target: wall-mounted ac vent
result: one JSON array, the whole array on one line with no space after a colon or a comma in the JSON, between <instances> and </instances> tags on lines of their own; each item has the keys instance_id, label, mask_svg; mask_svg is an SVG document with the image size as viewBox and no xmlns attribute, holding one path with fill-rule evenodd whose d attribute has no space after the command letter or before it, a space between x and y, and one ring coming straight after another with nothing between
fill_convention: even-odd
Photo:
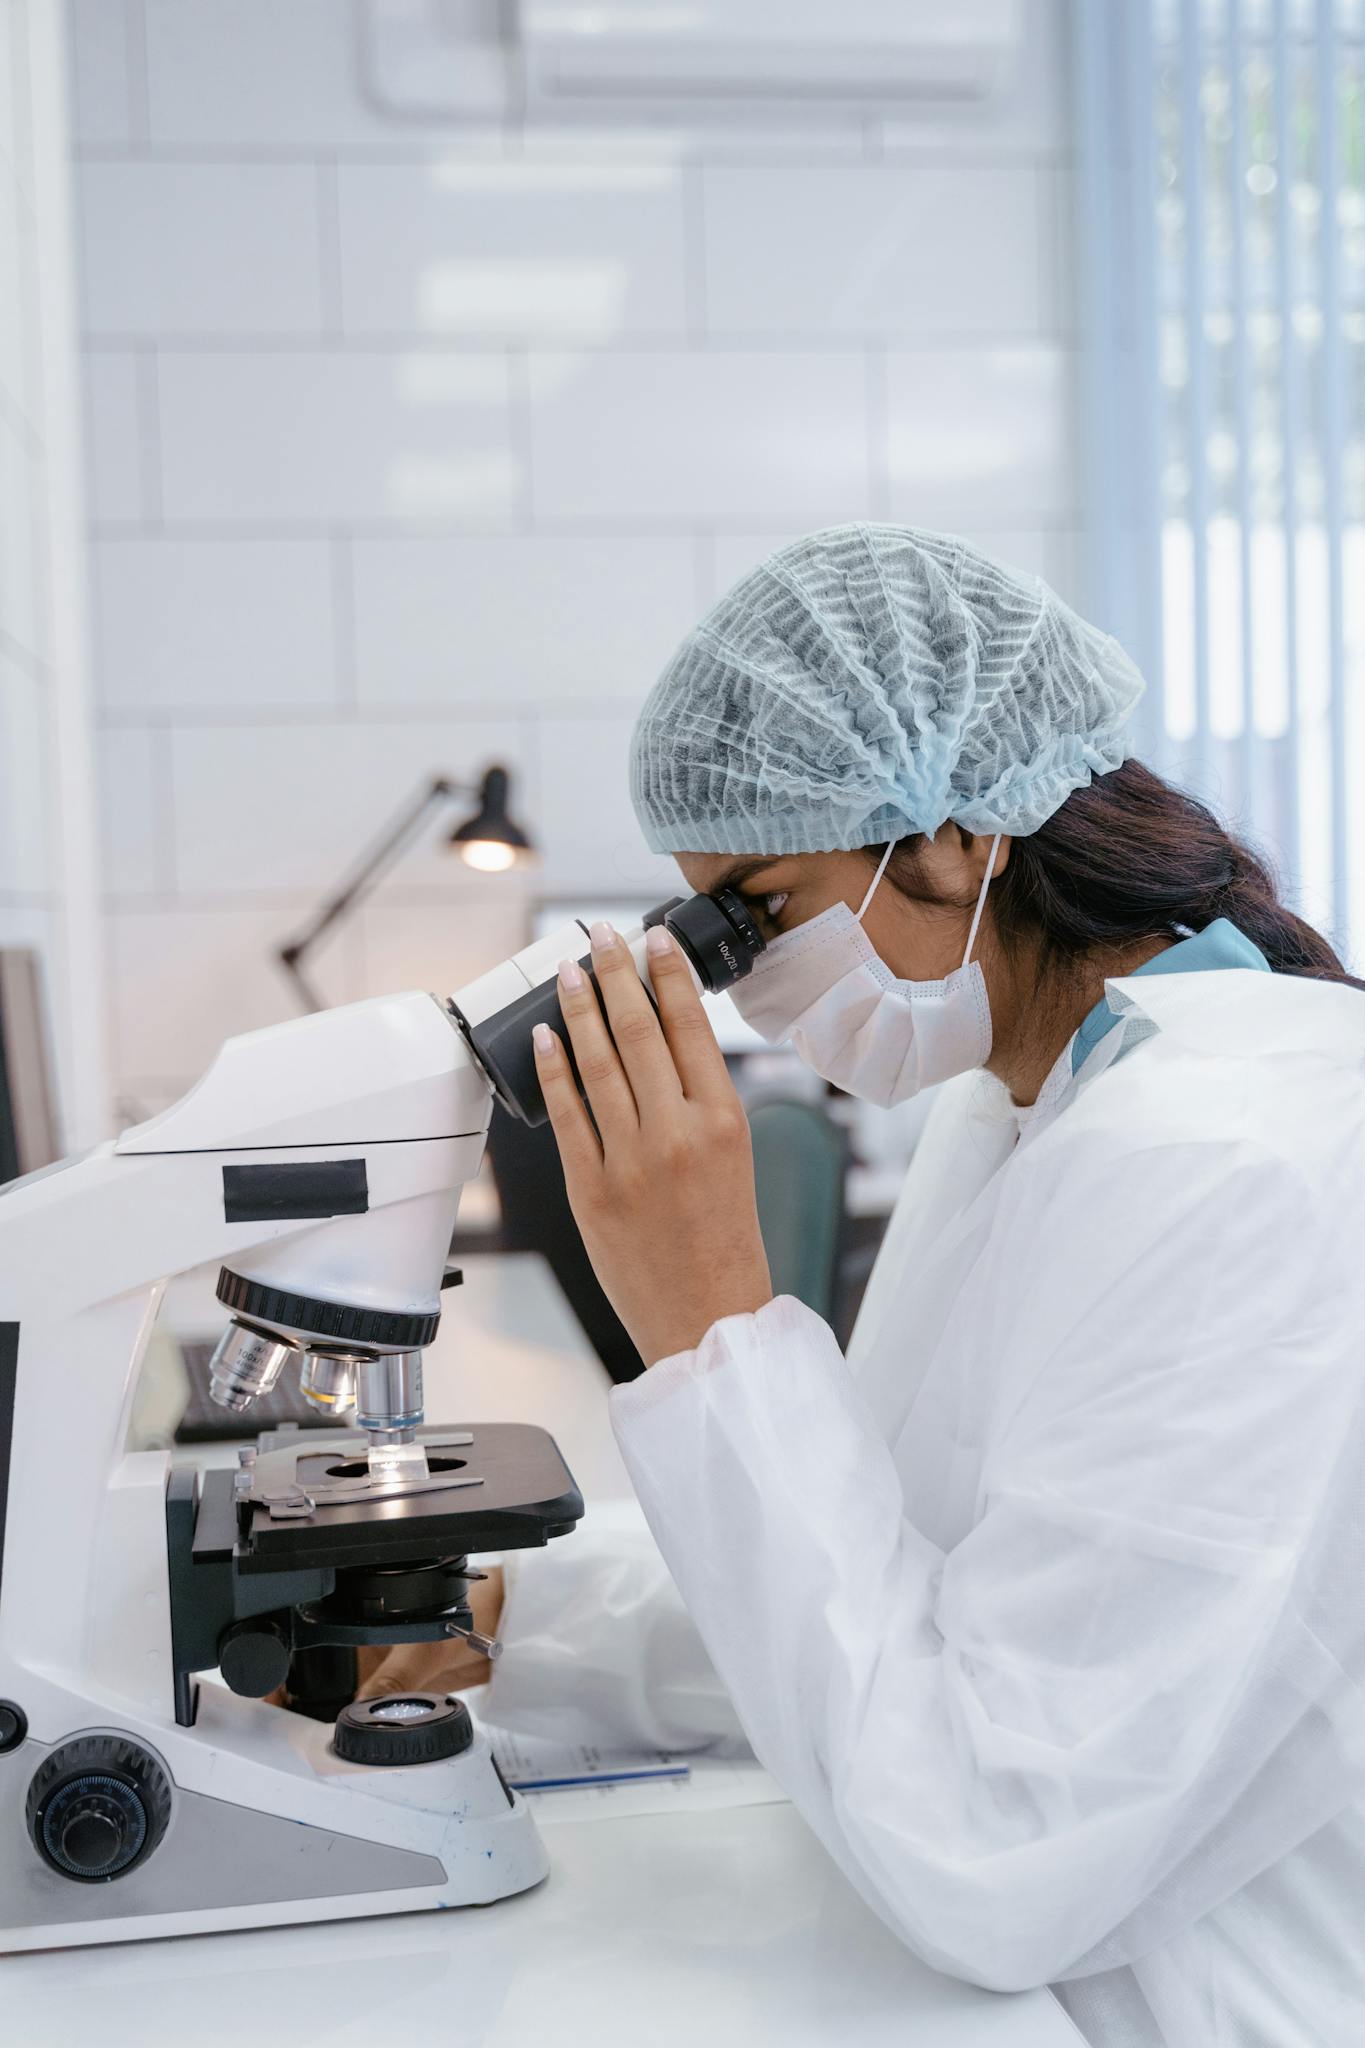
<instances>
[{"instance_id":1,"label":"wall-mounted ac vent","mask_svg":"<svg viewBox=\"0 0 1365 2048\"><path fill-rule=\"evenodd\" d=\"M831 117L912 110L917 105L979 107L1002 92L1016 67L1023 29L1021 0L367 0L366 69L374 96L398 117L436 119L523 112L526 117L741 119L766 113Z\"/></svg>"},{"instance_id":2,"label":"wall-mounted ac vent","mask_svg":"<svg viewBox=\"0 0 1365 2048\"><path fill-rule=\"evenodd\" d=\"M519 25L531 104L623 101L790 105L828 109L880 107L917 99L978 101L996 90L1018 33L1017 0L802 0L519 0Z\"/></svg>"}]
</instances>

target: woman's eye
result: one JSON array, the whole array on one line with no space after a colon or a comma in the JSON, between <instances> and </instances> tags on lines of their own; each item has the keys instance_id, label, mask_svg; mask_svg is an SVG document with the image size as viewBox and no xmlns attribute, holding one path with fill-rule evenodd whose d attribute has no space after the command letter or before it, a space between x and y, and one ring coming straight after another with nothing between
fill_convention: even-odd
<instances>
[{"instance_id":1,"label":"woman's eye","mask_svg":"<svg viewBox=\"0 0 1365 2048\"><path fill-rule=\"evenodd\" d=\"M789 900L789 892L767 894L763 899L762 907L765 920L770 924L776 925L784 904Z\"/></svg>"}]
</instances>

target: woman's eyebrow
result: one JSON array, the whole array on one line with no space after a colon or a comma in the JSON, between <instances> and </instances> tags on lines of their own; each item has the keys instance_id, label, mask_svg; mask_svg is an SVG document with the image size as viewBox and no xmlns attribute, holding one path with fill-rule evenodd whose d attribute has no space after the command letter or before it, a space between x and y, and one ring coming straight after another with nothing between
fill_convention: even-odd
<instances>
[{"instance_id":1,"label":"woman's eyebrow","mask_svg":"<svg viewBox=\"0 0 1365 2048\"><path fill-rule=\"evenodd\" d=\"M739 861L724 871L708 893L715 893L724 888L738 889L756 874L779 863L781 856L751 858Z\"/></svg>"}]
</instances>

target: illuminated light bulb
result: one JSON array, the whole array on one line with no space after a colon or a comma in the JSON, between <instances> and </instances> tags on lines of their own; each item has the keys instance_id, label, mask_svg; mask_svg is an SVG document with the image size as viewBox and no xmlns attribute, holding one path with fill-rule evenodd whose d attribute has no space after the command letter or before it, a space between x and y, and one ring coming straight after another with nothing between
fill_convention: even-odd
<instances>
[{"instance_id":1,"label":"illuminated light bulb","mask_svg":"<svg viewBox=\"0 0 1365 2048\"><path fill-rule=\"evenodd\" d=\"M502 842L476 840L460 843L459 849L462 859L471 867L484 872L502 872L512 867L517 859L517 849Z\"/></svg>"}]
</instances>

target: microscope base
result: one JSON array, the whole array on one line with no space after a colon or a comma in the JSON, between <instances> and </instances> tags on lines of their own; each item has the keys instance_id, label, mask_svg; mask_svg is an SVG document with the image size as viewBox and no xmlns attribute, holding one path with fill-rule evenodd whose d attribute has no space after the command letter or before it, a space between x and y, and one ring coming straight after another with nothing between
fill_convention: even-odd
<instances>
[{"instance_id":1,"label":"microscope base","mask_svg":"<svg viewBox=\"0 0 1365 2048\"><path fill-rule=\"evenodd\" d=\"M100 1882L78 1881L54 1869L38 1851L26 1815L28 1788L53 1747L28 1740L0 1759L0 1953L134 1940L491 1903L532 1887L548 1873L546 1853L526 1803L503 1787L482 1730L463 1754L446 1762L374 1770L343 1764L329 1751L330 1729L280 1714L292 1738L307 1745L325 1797L308 1823L245 1801L249 1790L270 1796L257 1771L236 1772L232 1755L220 1756L213 1796L172 1784L170 1822L153 1851L116 1878Z\"/></svg>"}]
</instances>

